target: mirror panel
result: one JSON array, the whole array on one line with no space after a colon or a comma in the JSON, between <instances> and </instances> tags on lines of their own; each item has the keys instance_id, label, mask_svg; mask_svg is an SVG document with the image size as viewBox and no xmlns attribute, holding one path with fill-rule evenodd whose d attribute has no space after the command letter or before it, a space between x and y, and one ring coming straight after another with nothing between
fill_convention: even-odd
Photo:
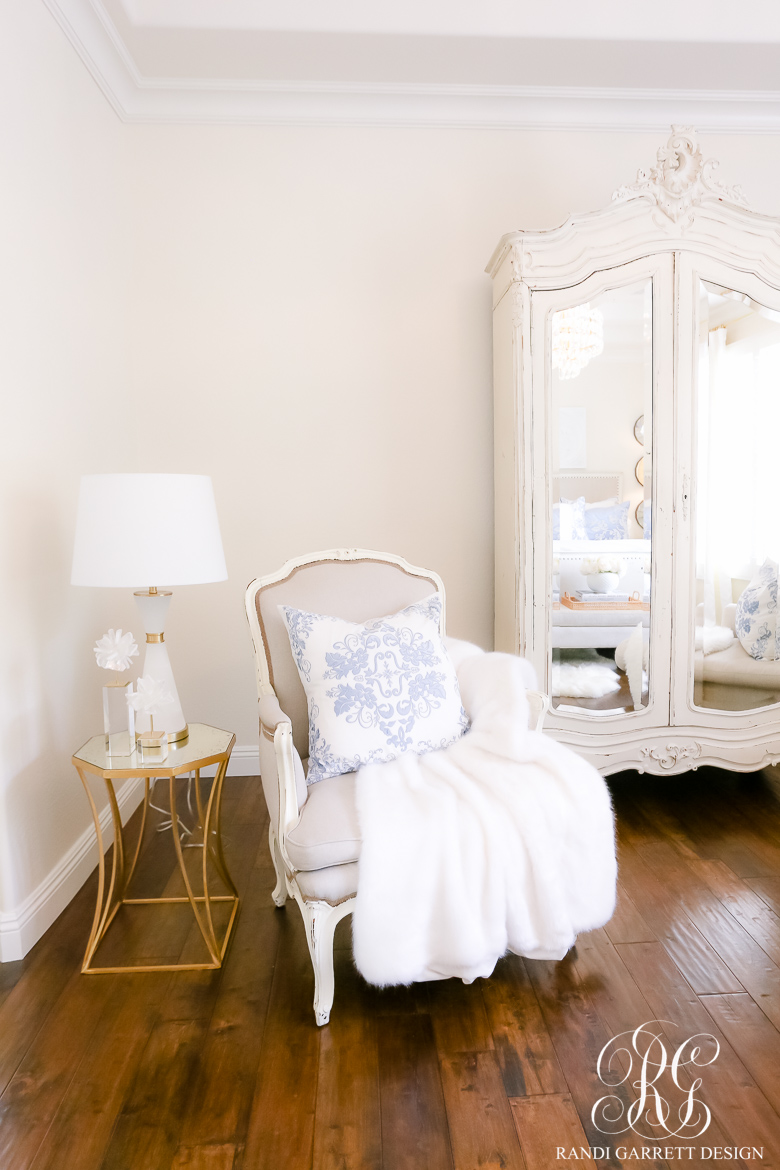
<instances>
[{"instance_id":1,"label":"mirror panel","mask_svg":"<svg viewBox=\"0 0 780 1170\"><path fill-rule=\"evenodd\" d=\"M780 539L776 482L777 437L780 432L780 314L738 291L699 280L697 411L694 442L696 450L696 609L693 653L693 704L701 708L729 712L752 710L780 702L780 637L777 624L777 588Z\"/></svg>"},{"instance_id":2,"label":"mirror panel","mask_svg":"<svg viewBox=\"0 0 780 1170\"><path fill-rule=\"evenodd\" d=\"M641 709L649 703L648 649L651 613L652 390L653 380L652 279L604 291L587 303L552 313L550 333L553 534L551 695L553 707L600 715Z\"/></svg>"}]
</instances>

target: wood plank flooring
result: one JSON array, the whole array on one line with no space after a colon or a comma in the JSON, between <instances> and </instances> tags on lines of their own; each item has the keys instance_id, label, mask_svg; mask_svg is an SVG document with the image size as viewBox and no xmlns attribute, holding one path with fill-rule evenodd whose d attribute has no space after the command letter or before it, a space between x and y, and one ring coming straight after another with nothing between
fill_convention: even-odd
<instances>
[{"instance_id":1,"label":"wood plank flooring","mask_svg":"<svg viewBox=\"0 0 780 1170\"><path fill-rule=\"evenodd\" d=\"M468 986L452 981L381 990L366 985L352 965L348 918L336 935L336 996L330 1026L318 1030L312 1012L313 978L300 916L293 902L280 912L271 905L272 871L267 849L267 819L257 779L228 779L224 802L225 850L243 901L237 927L222 971L84 977L78 972L94 905L95 875L23 962L0 966L0 1170L483 1170L549 1170L586 1161L555 1156L599 1147L587 1164L603 1167L702 1165L727 1159L731 1166L780 1168L780 803L761 774L744 776L705 769L672 779L624 774L610 779L618 823L620 874L618 906L611 923L582 937L561 963L504 958L491 978ZM591 1117L596 1100L613 1091L627 1109L636 1098L636 1072L612 1091L597 1076L598 1053L609 1040L650 1020L660 1020L670 1056L681 1040L702 1032L717 1038L721 1053L707 1068L682 1070L680 1086L701 1075L698 1097L712 1112L707 1132L693 1140L604 1136ZM105 943L109 958L166 961L194 953L198 942L183 908L123 910ZM149 896L178 889L170 840L151 832L140 862L139 884ZM675 1108L683 1097L666 1070L657 1083ZM624 1052L615 1067L628 1071Z\"/></svg>"}]
</instances>

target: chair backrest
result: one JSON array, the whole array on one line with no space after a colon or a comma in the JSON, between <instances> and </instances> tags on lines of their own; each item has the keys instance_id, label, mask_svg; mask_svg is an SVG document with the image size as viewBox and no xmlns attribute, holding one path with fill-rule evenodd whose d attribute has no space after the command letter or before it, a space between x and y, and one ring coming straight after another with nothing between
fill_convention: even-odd
<instances>
[{"instance_id":1,"label":"chair backrest","mask_svg":"<svg viewBox=\"0 0 780 1170\"><path fill-rule=\"evenodd\" d=\"M442 598L442 636L445 632L445 599L443 583L437 573L410 565L399 556L360 549L340 549L318 553L288 561L278 573L253 580L246 590L246 607L254 644L259 694L267 693L269 687L273 689L283 710L291 718L295 746L302 757L308 756L308 718L306 698L291 651L286 626L277 607L281 604L357 622L392 614L436 591Z\"/></svg>"}]
</instances>

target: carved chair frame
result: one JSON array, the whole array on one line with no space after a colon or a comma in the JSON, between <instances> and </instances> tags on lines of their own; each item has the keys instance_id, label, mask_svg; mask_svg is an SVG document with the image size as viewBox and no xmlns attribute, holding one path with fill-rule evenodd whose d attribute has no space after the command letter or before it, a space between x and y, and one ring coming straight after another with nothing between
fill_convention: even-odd
<instances>
[{"instance_id":1,"label":"carved chair frame","mask_svg":"<svg viewBox=\"0 0 780 1170\"><path fill-rule=\"evenodd\" d=\"M302 915L315 979L314 1010L318 1026L328 1024L334 996L333 938L339 921L354 910L355 895L334 903L307 897L301 887L295 865L291 861L286 844L286 836L298 822L300 811L296 787L295 750L291 720L281 709L272 682L272 675L266 644L258 614L257 595L263 588L280 583L301 567L325 562L373 560L395 565L408 574L428 580L442 599L440 631L443 638L446 632L446 596L443 581L435 572L414 566L398 555L352 548L330 550L289 560L279 571L253 580L246 589L245 603L254 652L258 698L260 736L272 744L280 811L269 823L269 846L276 876L272 898L277 907L283 907L289 896L295 900ZM541 692L529 691L530 726L540 731L549 706L549 698Z\"/></svg>"},{"instance_id":2,"label":"carved chair frame","mask_svg":"<svg viewBox=\"0 0 780 1170\"><path fill-rule=\"evenodd\" d=\"M269 845L277 880L272 896L276 907L283 907L289 895L296 901L302 915L315 978L314 1009L317 1025L328 1023L334 995L333 938L337 923L354 909L355 897L349 897L335 904L306 897L299 884L296 868L289 857L286 844L286 836L298 822L300 811L296 788L294 747L291 721L279 706L271 680L272 676L266 645L258 615L256 600L259 590L283 581L300 567L332 561L363 561L367 559L396 565L408 574L430 580L432 589L442 597L440 632L445 633L446 598L443 582L437 573L410 565L404 558L388 553L352 548L330 550L289 560L277 572L253 580L247 588L245 596L246 612L253 643L258 695L260 736L272 741L276 765L279 801L279 820L269 823Z\"/></svg>"}]
</instances>

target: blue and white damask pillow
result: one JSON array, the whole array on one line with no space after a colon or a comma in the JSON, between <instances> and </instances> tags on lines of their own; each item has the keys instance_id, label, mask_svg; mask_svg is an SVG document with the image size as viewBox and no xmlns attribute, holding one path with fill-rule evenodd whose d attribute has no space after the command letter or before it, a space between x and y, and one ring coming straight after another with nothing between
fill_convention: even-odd
<instances>
[{"instance_id":1,"label":"blue and white damask pillow","mask_svg":"<svg viewBox=\"0 0 780 1170\"><path fill-rule=\"evenodd\" d=\"M420 754L449 746L465 732L469 723L461 702L457 676L440 637L441 598L435 593L395 614L360 624L283 605L278 606L287 627L292 652L307 697L309 716L309 783L351 771L369 763L392 761L407 750Z\"/></svg>"},{"instance_id":2,"label":"blue and white damask pillow","mask_svg":"<svg viewBox=\"0 0 780 1170\"><path fill-rule=\"evenodd\" d=\"M629 501L603 507L597 506L585 507L585 526L588 539L595 540L620 539L628 539L629 535L628 521L630 504Z\"/></svg>"},{"instance_id":3,"label":"blue and white damask pillow","mask_svg":"<svg viewBox=\"0 0 780 1170\"><path fill-rule=\"evenodd\" d=\"M768 558L738 599L735 616L735 632L742 646L755 660L780 660L780 626L777 619L778 565Z\"/></svg>"}]
</instances>

